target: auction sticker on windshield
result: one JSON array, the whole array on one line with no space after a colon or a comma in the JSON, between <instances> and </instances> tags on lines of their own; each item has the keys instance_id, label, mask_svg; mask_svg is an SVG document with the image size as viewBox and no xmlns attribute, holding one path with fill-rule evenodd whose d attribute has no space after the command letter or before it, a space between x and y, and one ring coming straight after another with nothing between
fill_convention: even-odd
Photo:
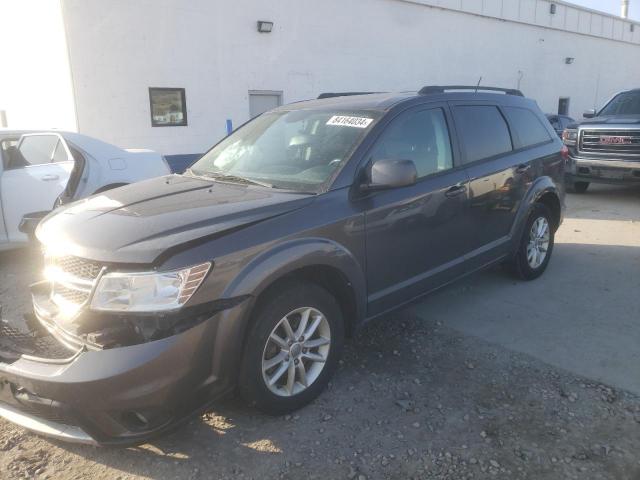
<instances>
[{"instance_id":1,"label":"auction sticker on windshield","mask_svg":"<svg viewBox=\"0 0 640 480\"><path fill-rule=\"evenodd\" d=\"M367 128L371 123L374 119L364 117L342 116L333 116L327 121L326 125L330 125L345 126L359 128Z\"/></svg>"}]
</instances>

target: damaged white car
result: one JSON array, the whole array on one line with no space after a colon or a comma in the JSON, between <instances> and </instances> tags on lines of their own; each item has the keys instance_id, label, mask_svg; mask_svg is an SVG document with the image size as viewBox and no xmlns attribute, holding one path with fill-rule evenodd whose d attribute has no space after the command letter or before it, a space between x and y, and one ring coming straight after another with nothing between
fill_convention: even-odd
<instances>
[{"instance_id":1,"label":"damaged white car","mask_svg":"<svg viewBox=\"0 0 640 480\"><path fill-rule=\"evenodd\" d=\"M58 131L23 131L0 129L0 251L27 243L30 233L42 217L57 206L114 188L142 180L170 173L170 169L162 155L150 150L126 150L82 134Z\"/></svg>"}]
</instances>

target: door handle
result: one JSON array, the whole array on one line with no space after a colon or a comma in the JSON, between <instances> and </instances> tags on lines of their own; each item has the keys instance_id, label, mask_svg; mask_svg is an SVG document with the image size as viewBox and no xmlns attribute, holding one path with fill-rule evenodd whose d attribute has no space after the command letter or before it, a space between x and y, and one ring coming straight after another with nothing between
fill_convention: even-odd
<instances>
[{"instance_id":1,"label":"door handle","mask_svg":"<svg viewBox=\"0 0 640 480\"><path fill-rule=\"evenodd\" d=\"M516 169L516 174L523 174L530 170L531 169L531 165L529 164L520 164Z\"/></svg>"},{"instance_id":2,"label":"door handle","mask_svg":"<svg viewBox=\"0 0 640 480\"><path fill-rule=\"evenodd\" d=\"M467 189L465 185L463 184L459 184L451 187L445 192L445 196L451 198L465 193Z\"/></svg>"},{"instance_id":3,"label":"door handle","mask_svg":"<svg viewBox=\"0 0 640 480\"><path fill-rule=\"evenodd\" d=\"M43 175L45 176L41 177L41 180L46 181L54 181L59 179L59 177L60 176L51 174L49 175Z\"/></svg>"}]
</instances>

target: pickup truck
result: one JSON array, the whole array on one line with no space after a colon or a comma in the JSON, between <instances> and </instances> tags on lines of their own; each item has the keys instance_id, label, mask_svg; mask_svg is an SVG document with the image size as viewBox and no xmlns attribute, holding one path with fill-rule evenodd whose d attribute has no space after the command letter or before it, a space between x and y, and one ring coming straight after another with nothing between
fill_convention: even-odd
<instances>
[{"instance_id":1,"label":"pickup truck","mask_svg":"<svg viewBox=\"0 0 640 480\"><path fill-rule=\"evenodd\" d=\"M56 207L97 193L145 179L168 174L170 170L162 155L149 150L126 150L82 134L59 131L24 131L0 129L0 251L28 243L28 229L24 228L25 218L33 221L32 230L41 218Z\"/></svg>"},{"instance_id":2,"label":"pickup truck","mask_svg":"<svg viewBox=\"0 0 640 480\"><path fill-rule=\"evenodd\" d=\"M640 184L640 88L617 93L600 111L590 110L584 113L585 120L568 126L563 133L563 140L569 151L565 178L567 189L576 193L584 193L591 182L614 184Z\"/></svg>"}]
</instances>

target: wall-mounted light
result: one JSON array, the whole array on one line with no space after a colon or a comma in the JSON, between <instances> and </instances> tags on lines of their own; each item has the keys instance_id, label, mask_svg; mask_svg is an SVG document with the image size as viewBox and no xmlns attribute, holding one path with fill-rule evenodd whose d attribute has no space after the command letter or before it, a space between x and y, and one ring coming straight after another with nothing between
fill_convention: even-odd
<instances>
[{"instance_id":1,"label":"wall-mounted light","mask_svg":"<svg viewBox=\"0 0 640 480\"><path fill-rule=\"evenodd\" d=\"M550 14L552 14L552 15L556 14L557 7L556 4L552 3L551 5L550 3Z\"/></svg>"},{"instance_id":2,"label":"wall-mounted light","mask_svg":"<svg viewBox=\"0 0 640 480\"><path fill-rule=\"evenodd\" d=\"M271 33L273 29L274 23L275 22L267 21L257 21L257 31L260 33Z\"/></svg>"},{"instance_id":3,"label":"wall-mounted light","mask_svg":"<svg viewBox=\"0 0 640 480\"><path fill-rule=\"evenodd\" d=\"M568 65L570 65L574 63L575 59L574 57L566 57L565 59L565 63Z\"/></svg>"}]
</instances>

